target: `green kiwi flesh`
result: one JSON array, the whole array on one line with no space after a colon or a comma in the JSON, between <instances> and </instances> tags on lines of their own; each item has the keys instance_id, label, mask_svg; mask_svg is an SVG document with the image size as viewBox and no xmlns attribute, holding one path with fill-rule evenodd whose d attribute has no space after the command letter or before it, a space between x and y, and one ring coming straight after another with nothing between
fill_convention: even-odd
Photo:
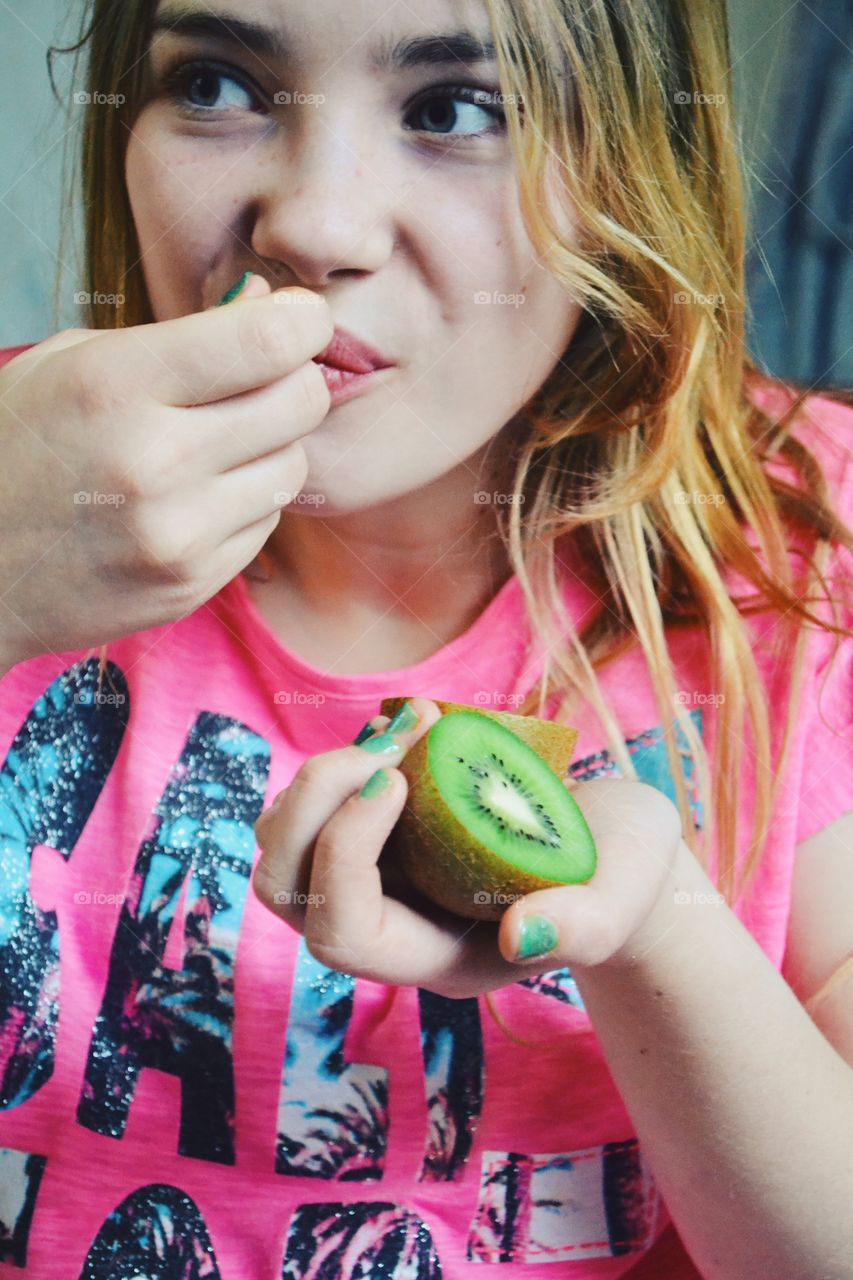
<instances>
[{"instance_id":1,"label":"green kiwi flesh","mask_svg":"<svg viewBox=\"0 0 853 1280\"><path fill-rule=\"evenodd\" d=\"M425 896L457 914L474 919L498 919L517 897L541 888L586 882L595 873L596 855L593 837L581 810L558 774L535 750L491 714L463 708L442 715L425 736L410 749L400 766L409 783L408 801L388 843L408 878Z\"/></svg>"}]
</instances>

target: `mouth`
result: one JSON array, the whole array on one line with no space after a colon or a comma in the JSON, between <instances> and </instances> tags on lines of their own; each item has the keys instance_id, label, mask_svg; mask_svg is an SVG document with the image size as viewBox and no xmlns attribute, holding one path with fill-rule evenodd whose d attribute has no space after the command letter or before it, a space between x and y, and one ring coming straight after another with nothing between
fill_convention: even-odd
<instances>
[{"instance_id":1,"label":"mouth","mask_svg":"<svg viewBox=\"0 0 853 1280\"><path fill-rule=\"evenodd\" d=\"M384 369L393 367L393 362L346 330L337 326L332 340L328 347L313 359L320 367L332 396L333 406L359 392L373 381L373 375Z\"/></svg>"},{"instance_id":2,"label":"mouth","mask_svg":"<svg viewBox=\"0 0 853 1280\"><path fill-rule=\"evenodd\" d=\"M316 363L340 370L358 374L365 374L391 366L393 362L346 330L338 326L335 330L332 341L326 349L314 358Z\"/></svg>"}]
</instances>

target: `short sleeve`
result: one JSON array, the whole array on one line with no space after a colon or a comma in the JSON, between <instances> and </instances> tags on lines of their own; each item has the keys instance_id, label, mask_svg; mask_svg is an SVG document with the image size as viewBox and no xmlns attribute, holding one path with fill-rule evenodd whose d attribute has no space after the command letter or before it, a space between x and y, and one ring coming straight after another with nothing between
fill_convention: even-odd
<instances>
[{"instance_id":1,"label":"short sleeve","mask_svg":"<svg viewBox=\"0 0 853 1280\"><path fill-rule=\"evenodd\" d=\"M804 735L803 762L798 801L796 840L797 844L826 827L853 808L853 640L842 637L834 656L816 671L809 698L808 719ZM835 638L830 636L830 652Z\"/></svg>"},{"instance_id":2,"label":"short sleeve","mask_svg":"<svg viewBox=\"0 0 853 1280\"><path fill-rule=\"evenodd\" d=\"M853 808L853 639L812 629L810 668L805 674L801 706L804 719L803 764L799 788L796 839L798 844L831 824ZM815 428L802 436L823 465L836 510L849 527L853 527L853 409L821 397L807 401ZM839 622L853 630L853 556L846 548L835 546L830 557L826 575ZM832 610L824 604L814 610L830 621Z\"/></svg>"}]
</instances>

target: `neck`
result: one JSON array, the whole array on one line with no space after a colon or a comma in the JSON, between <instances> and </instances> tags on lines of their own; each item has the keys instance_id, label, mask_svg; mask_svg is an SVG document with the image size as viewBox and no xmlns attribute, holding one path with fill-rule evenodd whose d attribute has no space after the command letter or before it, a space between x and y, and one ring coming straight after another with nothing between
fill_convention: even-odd
<instances>
[{"instance_id":1,"label":"neck","mask_svg":"<svg viewBox=\"0 0 853 1280\"><path fill-rule=\"evenodd\" d=\"M462 467L460 474L369 510L328 518L283 511L279 524L265 547L272 568L268 582L254 586L254 597L286 645L311 662L341 672L364 672L412 665L435 652L469 627L511 574L511 567L496 522L496 506L474 500L480 486L471 470Z\"/></svg>"}]
</instances>

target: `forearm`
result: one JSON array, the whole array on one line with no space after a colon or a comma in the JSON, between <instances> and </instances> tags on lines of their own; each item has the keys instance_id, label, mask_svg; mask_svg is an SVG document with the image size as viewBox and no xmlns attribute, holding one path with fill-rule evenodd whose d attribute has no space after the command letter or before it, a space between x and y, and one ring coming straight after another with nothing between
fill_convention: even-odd
<instances>
[{"instance_id":1,"label":"forearm","mask_svg":"<svg viewBox=\"0 0 853 1280\"><path fill-rule=\"evenodd\" d=\"M754 939L718 896L714 884L683 844L675 871L675 887L691 900L662 902L659 922L665 930L656 945L628 960L572 970L609 1065L683 1242L706 1280L853 1280L853 1070L825 1039Z\"/></svg>"}]
</instances>

